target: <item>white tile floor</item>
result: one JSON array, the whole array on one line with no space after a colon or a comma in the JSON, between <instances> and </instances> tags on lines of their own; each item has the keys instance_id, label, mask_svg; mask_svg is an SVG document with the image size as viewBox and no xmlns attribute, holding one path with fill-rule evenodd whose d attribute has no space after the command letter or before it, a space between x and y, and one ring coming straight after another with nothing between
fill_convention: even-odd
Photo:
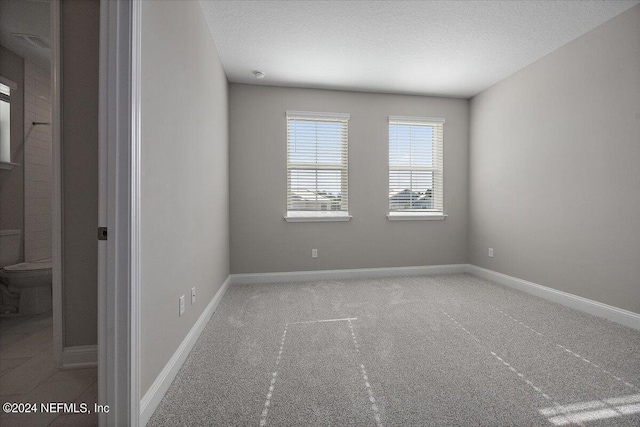
<instances>
[{"instance_id":1,"label":"white tile floor","mask_svg":"<svg viewBox=\"0 0 640 427\"><path fill-rule=\"evenodd\" d=\"M51 311L40 315L12 317L0 317L0 405L6 402L45 403L52 402L73 403L87 403L91 409L97 400L97 369L59 370L55 368L53 360L53 336ZM64 426L98 426L97 414L61 414L40 412L33 414L6 414L0 411L0 426L5 427L16 426L25 427Z\"/></svg>"}]
</instances>

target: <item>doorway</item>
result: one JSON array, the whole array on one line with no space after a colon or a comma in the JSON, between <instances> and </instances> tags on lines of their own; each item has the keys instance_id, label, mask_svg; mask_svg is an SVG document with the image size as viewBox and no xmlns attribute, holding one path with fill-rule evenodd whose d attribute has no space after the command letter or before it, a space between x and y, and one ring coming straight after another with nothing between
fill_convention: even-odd
<instances>
[{"instance_id":1,"label":"doorway","mask_svg":"<svg viewBox=\"0 0 640 427\"><path fill-rule=\"evenodd\" d=\"M97 243L95 239L97 213L98 53L95 58L95 95L93 111L84 104L92 92L85 82L73 77L79 74L91 74L87 55L79 65L63 55L78 57L79 46L67 42L63 53L62 25L67 24L65 37L69 38L86 29L92 19L99 23L99 4L97 0L85 2L14 0L0 2L0 73L2 77L3 101L9 105L8 120L3 120L2 131L9 122L9 132L3 132L2 152L9 152L9 159L1 158L0 185L0 224L2 264L0 315L0 401L18 404L26 402L38 403L59 402L71 405L64 409L27 414L0 413L0 425L66 425L70 423L97 425L98 415L77 410L81 402L92 406L98 400L97 363ZM83 167L73 167L76 160L83 160L95 172L93 193L74 186L77 181L88 181ZM79 213L94 219L91 241L73 225ZM82 198L95 198L95 213L77 201ZM76 108L94 116L93 122L79 118ZM90 49L91 37L85 37L81 48ZM93 50L98 51L99 34L96 28ZM92 165L87 152L94 150L96 163ZM94 128L95 138L87 138L89 128ZM61 112L64 107L67 113L63 122ZM92 247L93 255L82 246ZM76 133L85 129L84 136ZM85 147L76 143L84 140Z\"/></svg>"}]
</instances>

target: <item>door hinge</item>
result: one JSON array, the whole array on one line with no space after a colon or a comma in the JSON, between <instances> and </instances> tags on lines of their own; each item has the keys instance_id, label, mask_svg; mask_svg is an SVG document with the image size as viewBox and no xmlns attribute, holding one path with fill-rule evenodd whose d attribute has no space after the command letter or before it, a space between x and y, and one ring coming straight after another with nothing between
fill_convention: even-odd
<instances>
[{"instance_id":1,"label":"door hinge","mask_svg":"<svg viewBox=\"0 0 640 427\"><path fill-rule=\"evenodd\" d=\"M107 227L98 227L98 240L107 240Z\"/></svg>"}]
</instances>

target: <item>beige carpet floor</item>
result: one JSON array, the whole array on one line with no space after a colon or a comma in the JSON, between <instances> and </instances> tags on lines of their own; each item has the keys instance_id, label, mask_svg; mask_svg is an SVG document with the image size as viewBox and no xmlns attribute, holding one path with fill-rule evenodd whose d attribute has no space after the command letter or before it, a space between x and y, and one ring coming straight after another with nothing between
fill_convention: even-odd
<instances>
[{"instance_id":1,"label":"beige carpet floor","mask_svg":"<svg viewBox=\"0 0 640 427\"><path fill-rule=\"evenodd\" d=\"M436 276L231 286L148 425L155 426L539 426L547 425L640 426L640 332L465 274Z\"/></svg>"}]
</instances>

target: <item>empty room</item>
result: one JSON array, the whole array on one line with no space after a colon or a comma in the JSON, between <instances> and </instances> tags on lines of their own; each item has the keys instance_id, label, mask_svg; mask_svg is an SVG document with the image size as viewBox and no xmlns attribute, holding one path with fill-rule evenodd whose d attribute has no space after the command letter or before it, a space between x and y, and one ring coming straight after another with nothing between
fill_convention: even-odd
<instances>
[{"instance_id":1,"label":"empty room","mask_svg":"<svg viewBox=\"0 0 640 427\"><path fill-rule=\"evenodd\" d=\"M142 210L142 393L160 388L156 378L175 351L163 337L179 320L178 297L189 292L197 260L209 257L208 266L219 262L218 283L224 282L228 255L230 277L213 315L150 420L148 425L435 425L594 425L638 425L640 421L640 162L640 7L630 2L203 2L189 5L144 3L142 7L142 142L143 153ZM228 124L229 253L225 253L226 209L212 193L225 184L226 145L196 147L189 138L202 127ZM168 235L145 235L146 214L159 224L183 217ZM183 141L170 158L152 146L161 141ZM146 273L155 263L145 249L175 265ZM206 94L196 78L207 74L219 84ZM211 64L206 68L193 40L210 36L211 40L198 42ZM171 104L162 102L160 87L174 87ZM170 168L182 169L180 182L165 174ZM201 150L217 150L213 165ZM201 227L213 216L218 228ZM164 207L168 190L175 207ZM193 201L183 188L201 194Z\"/></svg>"},{"instance_id":2,"label":"empty room","mask_svg":"<svg viewBox=\"0 0 640 427\"><path fill-rule=\"evenodd\" d=\"M640 426L640 1L245 1L148 0L100 2L99 54L98 187L97 404L110 408L90 420L104 426ZM18 425L30 425L30 414L20 414Z\"/></svg>"}]
</instances>

